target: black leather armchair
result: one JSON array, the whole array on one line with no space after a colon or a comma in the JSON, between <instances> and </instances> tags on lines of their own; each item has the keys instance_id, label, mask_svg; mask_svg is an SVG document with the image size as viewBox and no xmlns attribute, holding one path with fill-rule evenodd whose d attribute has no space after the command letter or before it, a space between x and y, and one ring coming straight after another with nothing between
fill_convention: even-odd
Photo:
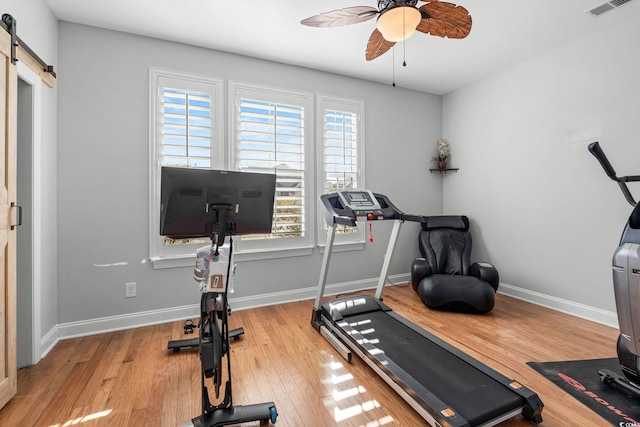
<instances>
[{"instance_id":1,"label":"black leather armchair","mask_svg":"<svg viewBox=\"0 0 640 427\"><path fill-rule=\"evenodd\" d=\"M486 313L492 310L499 281L498 272L494 266L487 263L470 263L472 244L468 218L464 216L430 216L423 222L419 237L419 248L423 257L413 260L411 268L411 280L413 289L418 293L423 303L429 308L453 311Z\"/></svg>"}]
</instances>

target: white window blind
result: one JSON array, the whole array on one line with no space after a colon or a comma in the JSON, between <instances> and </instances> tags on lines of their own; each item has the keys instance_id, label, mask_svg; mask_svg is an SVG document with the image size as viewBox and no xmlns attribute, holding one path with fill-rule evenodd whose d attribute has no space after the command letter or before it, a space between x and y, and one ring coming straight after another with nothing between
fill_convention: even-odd
<instances>
[{"instance_id":1,"label":"white window blind","mask_svg":"<svg viewBox=\"0 0 640 427\"><path fill-rule=\"evenodd\" d=\"M212 102L211 93L165 87L161 87L161 135L160 140L162 149L160 165L165 166L211 169L212 162ZM163 241L164 245L189 244L193 243L204 244L208 239L175 239L164 236Z\"/></svg>"},{"instance_id":2,"label":"white window blind","mask_svg":"<svg viewBox=\"0 0 640 427\"><path fill-rule=\"evenodd\" d=\"M168 166L203 168L211 168L212 162L212 101L210 93L179 89L170 87L162 87L161 108L162 124L161 133L162 157L161 164Z\"/></svg>"},{"instance_id":3,"label":"white window blind","mask_svg":"<svg viewBox=\"0 0 640 427\"><path fill-rule=\"evenodd\" d=\"M318 121L322 123L320 135L321 149L321 166L323 173L319 180L319 190L320 194L332 193L340 189L362 188L364 184L363 152L362 115L362 102L320 96L318 100ZM339 226L337 230L336 243L359 243L364 241L364 227L357 227ZM328 227L325 221L320 220L318 229L320 237L326 235Z\"/></svg>"},{"instance_id":4,"label":"white window blind","mask_svg":"<svg viewBox=\"0 0 640 427\"><path fill-rule=\"evenodd\" d=\"M304 130L304 110L301 106L291 105L241 98L239 104L238 124L239 134L237 149L238 169L243 171L276 173L276 192L272 233L268 236L252 236L256 238L300 237L305 235L304 206L305 185L304 174L305 167Z\"/></svg>"},{"instance_id":5,"label":"white window blind","mask_svg":"<svg viewBox=\"0 0 640 427\"><path fill-rule=\"evenodd\" d=\"M150 230L150 253L155 266L162 266L165 260L183 256L192 257L196 247L203 244L203 239L171 239L159 235L160 190L161 166L200 168L224 168L223 160L221 106L221 81L207 77L151 68L150 73L150 109L151 113L150 128Z\"/></svg>"},{"instance_id":6,"label":"white window blind","mask_svg":"<svg viewBox=\"0 0 640 427\"><path fill-rule=\"evenodd\" d=\"M327 193L341 189L358 188L358 136L359 119L356 113L345 111L340 111L327 108L324 112L324 141L325 189Z\"/></svg>"},{"instance_id":7,"label":"white window blind","mask_svg":"<svg viewBox=\"0 0 640 427\"><path fill-rule=\"evenodd\" d=\"M286 249L312 247L314 234L309 229L309 224L313 224L313 175L314 167L310 160L313 150L309 148L311 143L308 136L313 134L311 119L309 120L311 95L234 82L230 82L229 93L232 118L231 148L231 163L236 170L251 172L276 173L276 190L272 234L266 235L242 236L238 246L239 251L257 249Z\"/></svg>"}]
</instances>

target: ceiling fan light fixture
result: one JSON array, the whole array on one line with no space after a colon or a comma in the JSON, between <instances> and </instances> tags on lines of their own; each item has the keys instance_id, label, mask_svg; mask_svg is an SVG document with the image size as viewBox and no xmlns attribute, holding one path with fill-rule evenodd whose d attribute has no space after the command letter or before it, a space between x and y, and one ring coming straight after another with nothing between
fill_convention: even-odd
<instances>
[{"instance_id":1,"label":"ceiling fan light fixture","mask_svg":"<svg viewBox=\"0 0 640 427\"><path fill-rule=\"evenodd\" d=\"M420 11L413 6L404 5L391 8L383 12L378 18L376 27L387 41L392 42L398 42L409 38L415 33L416 29L422 18Z\"/></svg>"}]
</instances>

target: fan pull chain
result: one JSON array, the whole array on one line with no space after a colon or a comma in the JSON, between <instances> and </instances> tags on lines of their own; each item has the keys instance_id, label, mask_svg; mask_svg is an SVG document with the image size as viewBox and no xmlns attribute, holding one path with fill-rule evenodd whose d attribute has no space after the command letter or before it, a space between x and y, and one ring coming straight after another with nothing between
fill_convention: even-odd
<instances>
[{"instance_id":1,"label":"fan pull chain","mask_svg":"<svg viewBox=\"0 0 640 427\"><path fill-rule=\"evenodd\" d=\"M406 62L406 38L403 42L403 67L406 67L407 63Z\"/></svg>"},{"instance_id":2,"label":"fan pull chain","mask_svg":"<svg viewBox=\"0 0 640 427\"><path fill-rule=\"evenodd\" d=\"M403 55L403 67L406 67L406 25L405 21L406 9L407 8L403 7Z\"/></svg>"},{"instance_id":3,"label":"fan pull chain","mask_svg":"<svg viewBox=\"0 0 640 427\"><path fill-rule=\"evenodd\" d=\"M395 78L395 44L392 48L392 87L396 87Z\"/></svg>"}]
</instances>

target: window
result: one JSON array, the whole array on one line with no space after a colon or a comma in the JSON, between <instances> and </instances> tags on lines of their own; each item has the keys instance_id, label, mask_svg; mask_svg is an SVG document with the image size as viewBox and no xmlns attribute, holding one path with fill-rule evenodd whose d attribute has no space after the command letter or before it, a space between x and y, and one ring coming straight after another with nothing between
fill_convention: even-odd
<instances>
[{"instance_id":1,"label":"window","mask_svg":"<svg viewBox=\"0 0 640 427\"><path fill-rule=\"evenodd\" d=\"M170 166L200 168L224 168L222 137L221 101L220 100L222 81L206 77L155 69L150 69L150 76L150 124L150 179L151 183L150 200L150 250L152 259L178 257L187 253L194 254L196 248L204 244L204 239L174 240L159 235L160 177L160 166Z\"/></svg>"},{"instance_id":2,"label":"window","mask_svg":"<svg viewBox=\"0 0 640 427\"><path fill-rule=\"evenodd\" d=\"M224 122L222 116L223 80L158 69L150 69L150 253L155 268L192 265L195 249L207 243L206 239L169 239L159 235L160 179L161 166L223 169L276 174L276 195L272 233L268 235L249 235L235 237L237 260L246 260L311 254L316 243L325 244L326 229L322 215L317 215L319 208L319 195L341 188L355 188L364 186L364 160L362 120L363 102L318 96L315 112L312 94L235 82L228 82L228 135L224 133ZM364 229L339 229L336 245L352 243L364 244ZM314 123L319 127L316 135Z\"/></svg>"},{"instance_id":3,"label":"window","mask_svg":"<svg viewBox=\"0 0 640 427\"><path fill-rule=\"evenodd\" d=\"M302 253L310 253L314 243L313 229L309 227L313 222L313 208L316 204L313 182L314 166L311 160L312 146L311 95L304 93L286 91L234 82L229 83L230 144L230 166L234 170L276 174L276 191L273 228L270 235L241 236L236 240L239 253L256 250L297 250L302 249Z\"/></svg>"},{"instance_id":4,"label":"window","mask_svg":"<svg viewBox=\"0 0 640 427\"><path fill-rule=\"evenodd\" d=\"M319 133L319 162L322 172L319 181L319 194L330 193L340 189L359 188L364 187L364 157L362 123L362 116L363 106L361 102L318 96L318 122L322 123ZM365 230L360 223L358 228L342 226L338 226L337 233L335 240L336 244L343 243L363 243ZM324 219L320 216L318 226L319 242L322 243L328 228Z\"/></svg>"}]
</instances>

